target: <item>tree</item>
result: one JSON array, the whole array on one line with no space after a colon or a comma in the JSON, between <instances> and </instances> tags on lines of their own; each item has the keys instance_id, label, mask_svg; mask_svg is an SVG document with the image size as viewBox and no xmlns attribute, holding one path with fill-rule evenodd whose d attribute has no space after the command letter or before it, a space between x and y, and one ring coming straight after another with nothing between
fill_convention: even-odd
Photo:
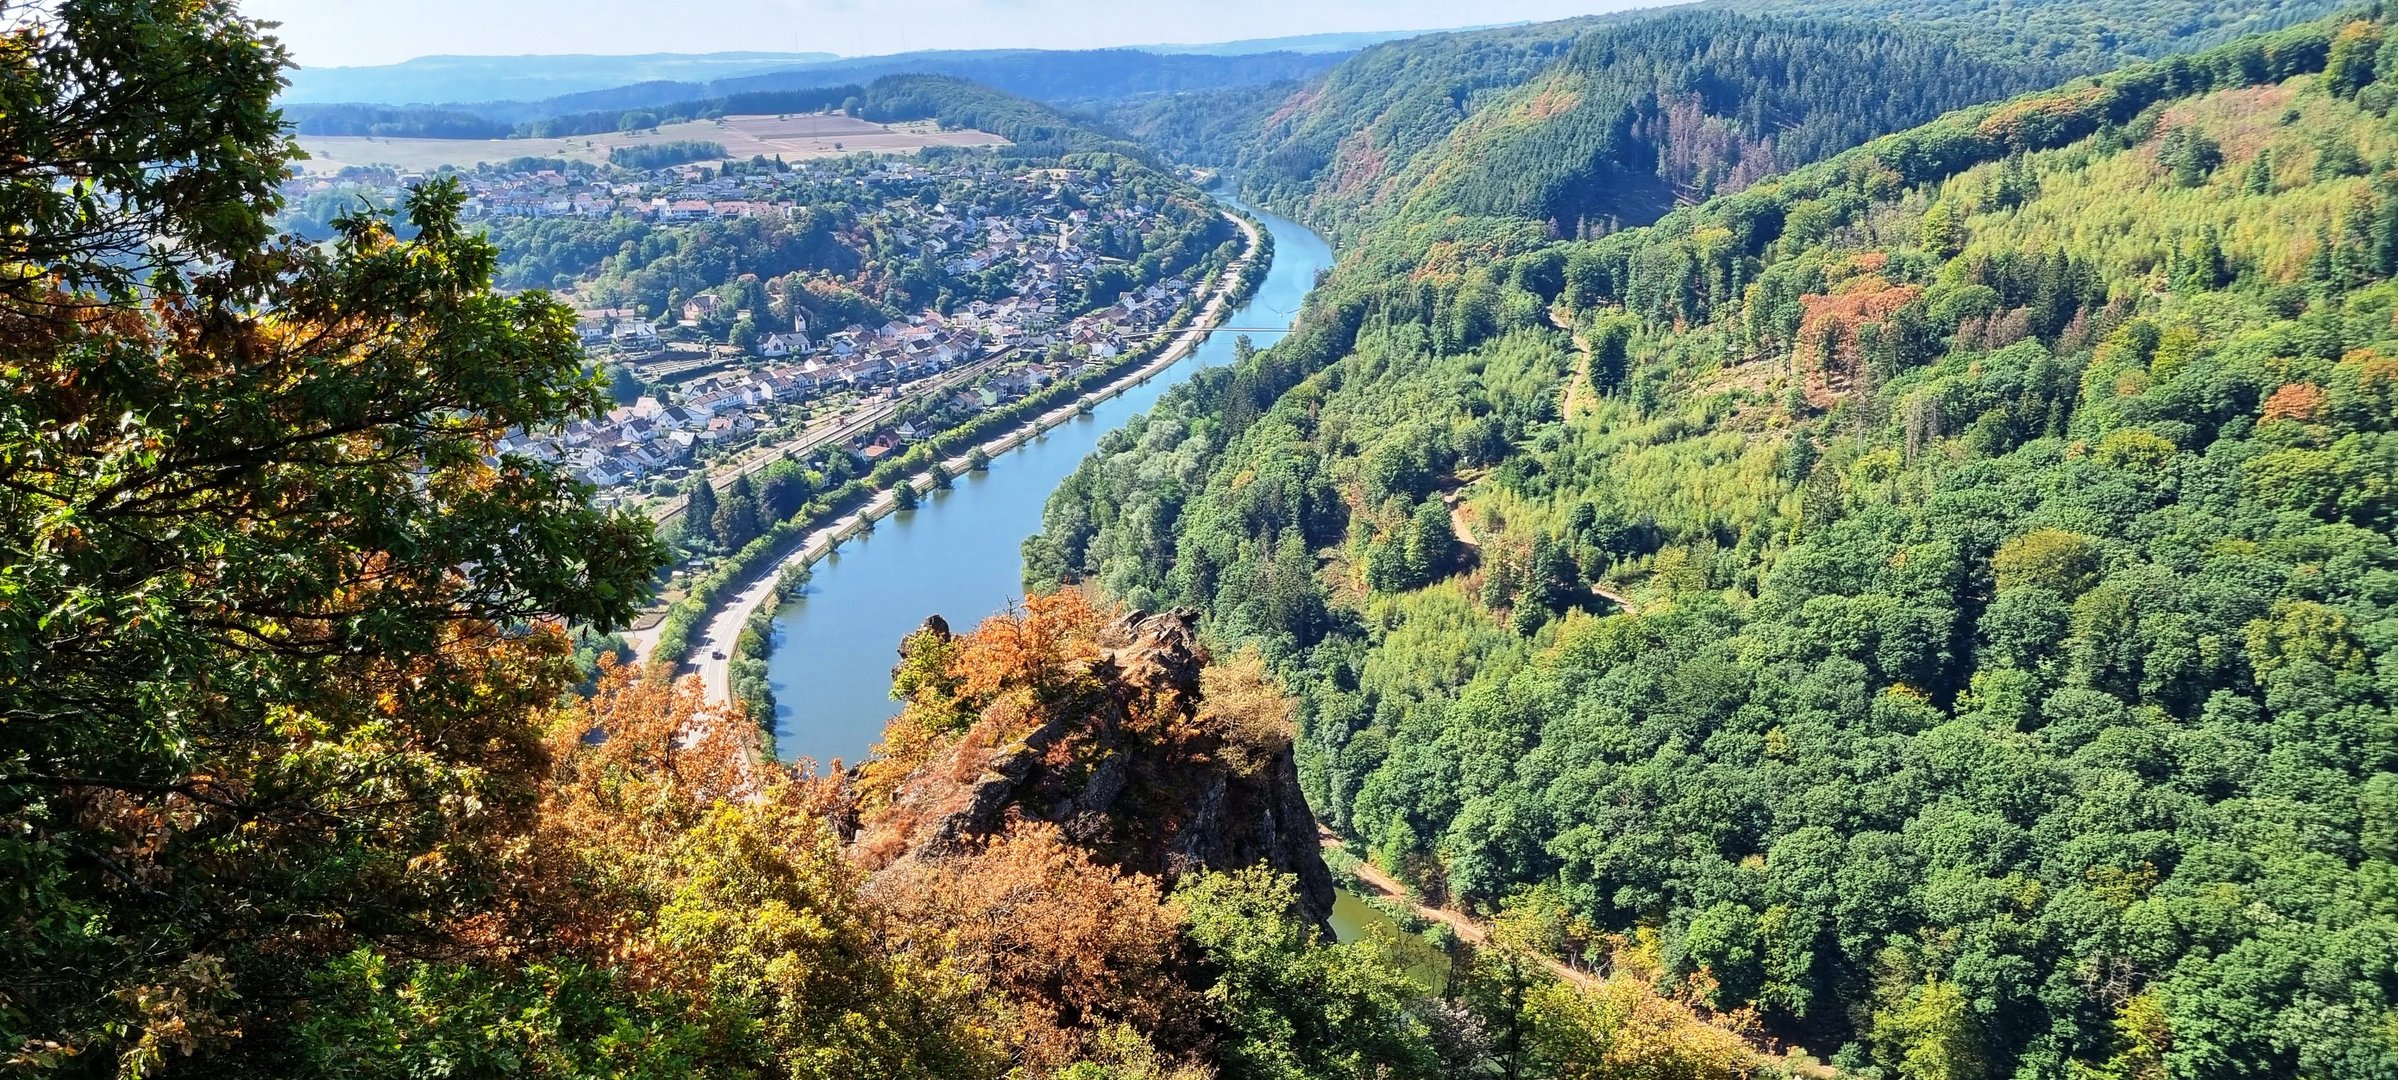
<instances>
[{"instance_id":1,"label":"tree","mask_svg":"<svg viewBox=\"0 0 2398 1080\"><path fill-rule=\"evenodd\" d=\"M603 389L585 374L570 312L545 295L493 292L494 249L458 221L464 195L451 182L426 183L404 200L412 240L379 216L346 216L330 249L266 243L273 185L290 159L271 106L283 53L222 4L76 1L13 13L1 75L8 262L0 305L11 361L0 369L0 609L0 809L0 860L13 886L12 930L0 941L0 1041L29 1063L144 1072L185 1053L219 1073L280 1072L278 1028L320 964L358 948L469 949L480 893L524 825L545 760L535 719L577 680L559 622L611 628L629 620L661 555L646 522L591 508L588 488L540 462L484 455L509 429L553 427L601 408Z\"/></svg>"},{"instance_id":2,"label":"tree","mask_svg":"<svg viewBox=\"0 0 2398 1080\"><path fill-rule=\"evenodd\" d=\"M1405 536L1406 563L1419 581L1429 582L1445 575L1456 561L1459 545L1448 509L1439 499L1427 499L1418 505L1411 517Z\"/></svg>"},{"instance_id":3,"label":"tree","mask_svg":"<svg viewBox=\"0 0 2398 1080\"><path fill-rule=\"evenodd\" d=\"M2103 551L2086 536L2055 528L2035 528L2005 542L1993 556L1992 565L2000 591L2021 587L2046 588L2070 600L2094 584L2102 567Z\"/></svg>"},{"instance_id":4,"label":"tree","mask_svg":"<svg viewBox=\"0 0 2398 1080\"><path fill-rule=\"evenodd\" d=\"M1227 1076L1244 1080L1305 1080L1309 1078L1432 1077L1445 1075L1431 1048L1427 1026L1407 1005L1417 992L1371 945L1323 945L1291 915L1298 906L1292 880L1262 867L1200 876L1178 890L1176 898L1185 913L1185 934L1217 974L1204 999L1229 1031L1218 1055Z\"/></svg>"},{"instance_id":5,"label":"tree","mask_svg":"<svg viewBox=\"0 0 2398 1080\"><path fill-rule=\"evenodd\" d=\"M1973 1080L1986 1074L1980 1040L1966 999L1956 983L1933 976L1906 991L1889 1009L1876 1015L1873 1034L1903 1075L1916 1080Z\"/></svg>"},{"instance_id":6,"label":"tree","mask_svg":"<svg viewBox=\"0 0 2398 1080\"><path fill-rule=\"evenodd\" d=\"M1099 1050L1101 1033L1115 1029L1166 1035L1173 1048L1186 1052L1200 1042L1200 1004L1178 973L1180 928L1154 880L1095 862L1090 852L1066 842L1053 826L1038 824L1017 828L964 855L935 862L912 861L876 882L876 894L887 899L899 933L925 953L946 954L985 991L1001 994L1024 1010L1008 1032L1022 1062L1036 1070L1058 1069Z\"/></svg>"},{"instance_id":7,"label":"tree","mask_svg":"<svg viewBox=\"0 0 2398 1080\"><path fill-rule=\"evenodd\" d=\"M812 494L812 483L807 471L799 462L787 459L777 461L764 470L759 488L760 515L762 525L793 518L804 506Z\"/></svg>"},{"instance_id":8,"label":"tree","mask_svg":"<svg viewBox=\"0 0 2398 1080\"><path fill-rule=\"evenodd\" d=\"M716 522L720 509L720 501L710 479L704 473L692 483L681 517L682 536L685 543L717 544L717 529Z\"/></svg>"},{"instance_id":9,"label":"tree","mask_svg":"<svg viewBox=\"0 0 2398 1080\"><path fill-rule=\"evenodd\" d=\"M978 989L940 953L914 953L893 932L889 913L868 894L865 872L846 856L829 814L841 798L835 789L747 759L746 721L702 702L694 680L676 684L610 666L592 698L564 711L550 729L552 774L546 784L531 869L505 899L528 922L585 953L603 957L629 981L668 991L646 999L707 1026L709 1037L681 1047L686 1064L669 1075L788 1075L824 1080L868 1075L923 1080L1002 1077L1010 1064L999 1037L1007 1004ZM371 1044L350 1050L352 1058L381 1049Z\"/></svg>"},{"instance_id":10,"label":"tree","mask_svg":"<svg viewBox=\"0 0 2398 1080\"><path fill-rule=\"evenodd\" d=\"M2248 171L2244 186L2244 193L2251 195L2269 195L2276 189L2271 149L2267 147L2259 150Z\"/></svg>"},{"instance_id":11,"label":"tree","mask_svg":"<svg viewBox=\"0 0 2398 1080\"><path fill-rule=\"evenodd\" d=\"M2175 127L2167 133L2159 145L2158 160L2179 187L2195 187L2204 182L2223 161L2221 146L2203 133L2188 127Z\"/></svg>"},{"instance_id":12,"label":"tree","mask_svg":"<svg viewBox=\"0 0 2398 1080\"><path fill-rule=\"evenodd\" d=\"M1921 244L1928 251L1941 258L1951 258L1962 251L1967 237L1964 227L1950 203L1941 201L1934 203L1926 213L1921 229Z\"/></svg>"},{"instance_id":13,"label":"tree","mask_svg":"<svg viewBox=\"0 0 2398 1080\"><path fill-rule=\"evenodd\" d=\"M263 256L275 193L294 148L267 93L289 60L285 50L223 5L187 5L161 12L130 0L80 0L43 15L13 8L0 84L10 118L5 136L11 164L0 184L0 218L12 225L0 239L0 261L41 270L35 275L10 274L5 289L17 303L58 290L121 302L154 271L176 275L218 262L240 263L209 279L251 301L278 287L275 264Z\"/></svg>"},{"instance_id":14,"label":"tree","mask_svg":"<svg viewBox=\"0 0 2398 1080\"><path fill-rule=\"evenodd\" d=\"M727 551L738 551L759 535L761 526L756 489L747 472L737 475L708 519L715 539Z\"/></svg>"},{"instance_id":15,"label":"tree","mask_svg":"<svg viewBox=\"0 0 2398 1080\"><path fill-rule=\"evenodd\" d=\"M2173 284L2176 289L2187 292L2201 292L2219 289L2231 281L2231 273L2216 230L2209 226L2202 229L2194 236L2184 241L2176 251L2173 262Z\"/></svg>"},{"instance_id":16,"label":"tree","mask_svg":"<svg viewBox=\"0 0 2398 1080\"><path fill-rule=\"evenodd\" d=\"M2360 19L2346 24L2333 36L2323 74L2324 85L2335 95L2350 97L2375 80L2376 60L2384 36L2382 27L2370 21Z\"/></svg>"}]
</instances>

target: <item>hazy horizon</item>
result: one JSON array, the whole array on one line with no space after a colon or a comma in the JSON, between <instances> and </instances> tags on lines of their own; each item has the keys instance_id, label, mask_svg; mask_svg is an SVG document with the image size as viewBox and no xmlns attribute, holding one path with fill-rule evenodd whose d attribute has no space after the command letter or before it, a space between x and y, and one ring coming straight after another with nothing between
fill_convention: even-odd
<instances>
[{"instance_id":1,"label":"hazy horizon","mask_svg":"<svg viewBox=\"0 0 2398 1080\"><path fill-rule=\"evenodd\" d=\"M246 15L283 24L276 32L304 68L380 66L435 55L635 55L659 53L824 52L854 57L939 49L1032 48L1078 49L1167 44L1201 44L1328 33L1438 30L1461 26L1556 19L1656 5L1660 0L1492 0L1469 11L1435 0L1327 0L1301 5L1265 0L1224 0L1204 5L1178 0L890 0L719 0L705 4L658 5L622 0L514 0L498 4L465 0L249 0L241 6Z\"/></svg>"}]
</instances>

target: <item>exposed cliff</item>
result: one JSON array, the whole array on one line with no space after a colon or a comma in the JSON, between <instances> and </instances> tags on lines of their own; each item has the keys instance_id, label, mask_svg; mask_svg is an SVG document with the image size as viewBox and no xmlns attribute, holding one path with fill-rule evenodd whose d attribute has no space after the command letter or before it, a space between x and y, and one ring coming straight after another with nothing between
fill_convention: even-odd
<instances>
[{"instance_id":1,"label":"exposed cliff","mask_svg":"<svg viewBox=\"0 0 2398 1080\"><path fill-rule=\"evenodd\" d=\"M860 772L855 849L874 867L960 854L1019 820L1047 821L1109 863L1171 882L1188 873L1263 864L1296 875L1305 914L1319 924L1329 918L1334 887L1318 850L1316 823L1299 788L1285 703L1254 658L1213 666L1196 636L1192 612L1130 613L1106 622L1076 602L1064 613L1036 610L1019 619L997 619L967 638L953 638L937 619L910 638L894 676L913 699L886 739L883 759Z\"/></svg>"}]
</instances>

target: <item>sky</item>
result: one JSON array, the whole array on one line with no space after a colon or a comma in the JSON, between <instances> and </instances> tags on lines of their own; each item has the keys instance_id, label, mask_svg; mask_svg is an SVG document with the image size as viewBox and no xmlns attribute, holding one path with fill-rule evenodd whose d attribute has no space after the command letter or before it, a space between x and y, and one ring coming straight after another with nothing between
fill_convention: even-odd
<instances>
[{"instance_id":1,"label":"sky","mask_svg":"<svg viewBox=\"0 0 2398 1080\"><path fill-rule=\"evenodd\" d=\"M1084 48L1139 44L1200 43L1342 31L1431 29L1559 18L1637 6L1634 0L1143 0L467 0L243 0L244 13L284 24L278 33L303 67L387 64L432 54L516 55L521 54L764 51L874 55L916 50L1009 47Z\"/></svg>"}]
</instances>

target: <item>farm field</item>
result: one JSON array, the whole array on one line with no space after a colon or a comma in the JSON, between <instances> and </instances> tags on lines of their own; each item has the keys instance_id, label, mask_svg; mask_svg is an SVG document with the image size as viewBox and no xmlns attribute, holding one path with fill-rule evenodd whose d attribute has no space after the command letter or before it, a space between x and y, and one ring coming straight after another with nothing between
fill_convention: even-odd
<instances>
[{"instance_id":1,"label":"farm field","mask_svg":"<svg viewBox=\"0 0 2398 1080\"><path fill-rule=\"evenodd\" d=\"M779 155L789 160L867 152L907 152L931 146L999 146L1008 141L996 135L969 129L942 131L931 121L884 125L836 113L812 114L736 116L674 124L637 132L526 139L432 139L335 136L301 136L298 142L310 157L301 167L311 173L334 173L347 166L383 165L412 170L430 170L446 164L464 167L528 156L604 162L614 147L683 140L720 142L732 158Z\"/></svg>"}]
</instances>

